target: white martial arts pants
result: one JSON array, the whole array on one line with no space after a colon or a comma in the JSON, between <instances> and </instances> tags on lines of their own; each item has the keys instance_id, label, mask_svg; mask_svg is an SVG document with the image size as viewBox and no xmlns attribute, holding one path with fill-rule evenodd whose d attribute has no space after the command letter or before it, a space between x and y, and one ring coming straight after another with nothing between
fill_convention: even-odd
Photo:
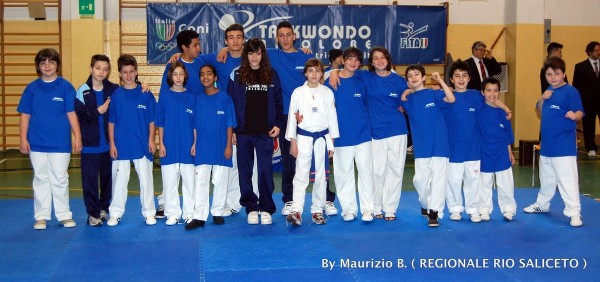
<instances>
[{"instance_id":1,"label":"white martial arts pants","mask_svg":"<svg viewBox=\"0 0 600 282\"><path fill-rule=\"evenodd\" d=\"M402 184L406 155L407 135L405 134L377 140L372 140L372 150L373 170L374 188L373 192L374 196L374 214L378 215L382 213L390 214L395 214L398 207L401 195Z\"/></svg>"},{"instance_id":2,"label":"white martial arts pants","mask_svg":"<svg viewBox=\"0 0 600 282\"><path fill-rule=\"evenodd\" d=\"M413 183L419 196L419 201L422 208L437 211L439 218L443 218L443 213L447 180L447 174L448 158L444 157L432 157L430 158L419 158L415 159L415 174L413 179Z\"/></svg>"},{"instance_id":3,"label":"white martial arts pants","mask_svg":"<svg viewBox=\"0 0 600 282\"><path fill-rule=\"evenodd\" d=\"M563 214L568 217L580 216L581 208L579 190L577 161L575 156L557 157L550 157L540 156L539 167L540 189L536 203L542 208L548 210L550 206L550 202L556 191L557 185L561 196L565 204L565 208Z\"/></svg>"},{"instance_id":4,"label":"white martial arts pants","mask_svg":"<svg viewBox=\"0 0 600 282\"><path fill-rule=\"evenodd\" d=\"M178 219L182 217L182 209L180 205L179 184L180 178L182 184L183 206L183 212L184 218L188 217L191 218L193 214L194 204L193 198L194 186L194 165L192 164L174 163L176 164L161 165L161 170L163 185L164 209L165 216L168 218L176 218Z\"/></svg>"},{"instance_id":5,"label":"white martial arts pants","mask_svg":"<svg viewBox=\"0 0 600 282\"><path fill-rule=\"evenodd\" d=\"M311 213L322 213L325 204L326 196L325 161L330 161L325 159L326 142L324 138L319 138L313 143L313 137L297 135L298 156L296 159L296 168L293 180L293 198L292 211L298 212L302 214L305 202L306 190L309 184L309 179L311 164L311 160L314 153L315 158L315 182L313 183Z\"/></svg>"},{"instance_id":6,"label":"white martial arts pants","mask_svg":"<svg viewBox=\"0 0 600 282\"><path fill-rule=\"evenodd\" d=\"M121 218L125 211L125 207L127 199L128 187L130 176L130 169L131 167L130 160L113 160L112 167L113 195L109 210L110 217ZM140 188L140 198L142 209L142 215L146 218L155 216L156 210L153 195L154 191L153 180L153 162L145 157L138 159L132 160L139 179Z\"/></svg>"},{"instance_id":7,"label":"white martial arts pants","mask_svg":"<svg viewBox=\"0 0 600 282\"><path fill-rule=\"evenodd\" d=\"M52 205L54 205L54 210L56 218L60 221L68 219L72 219L69 202L69 185L68 166L70 159L70 153L58 153L30 152L30 158L34 172L34 176L32 185L34 194L34 216L36 220L51 220Z\"/></svg>"},{"instance_id":8,"label":"white martial arts pants","mask_svg":"<svg viewBox=\"0 0 600 282\"><path fill-rule=\"evenodd\" d=\"M242 207L239 201L241 196L240 189L239 180L239 176L237 164L237 146L233 145L232 157L233 167L230 168L229 173L229 177L227 189L227 198L226 209L234 209L239 212L242 208ZM258 179L257 162L256 158L257 154L255 149L254 158L254 163L252 177L253 192L259 197L258 184Z\"/></svg>"},{"instance_id":9,"label":"white martial arts pants","mask_svg":"<svg viewBox=\"0 0 600 282\"><path fill-rule=\"evenodd\" d=\"M335 169L334 177L337 196L342 208L342 216L349 213L357 215L358 207L356 198L356 185L358 188L361 214L373 212L374 207L373 186L372 155L371 140L354 146L350 146L336 147L335 153L333 157L333 165ZM358 185L355 184L355 176L354 165L356 161L358 176Z\"/></svg>"},{"instance_id":10,"label":"white martial arts pants","mask_svg":"<svg viewBox=\"0 0 600 282\"><path fill-rule=\"evenodd\" d=\"M514 180L512 171L512 167L505 170L493 173L481 172L481 179L480 200L480 214L491 214L493 209L492 194L493 183L495 178L498 196L498 203L501 213L511 213L515 215L517 206L514 197Z\"/></svg>"},{"instance_id":11,"label":"white martial arts pants","mask_svg":"<svg viewBox=\"0 0 600 282\"><path fill-rule=\"evenodd\" d=\"M225 207L227 194L227 184L229 177L229 173L230 167L211 165L198 165L195 168L194 208L193 218L196 219L206 221L209 214L209 206L212 216L222 216ZM212 206L210 206L209 197L211 178L211 170L212 172L213 196Z\"/></svg>"},{"instance_id":12,"label":"white martial arts pants","mask_svg":"<svg viewBox=\"0 0 600 282\"><path fill-rule=\"evenodd\" d=\"M475 161L467 161L460 163L456 163L450 162L448 165L448 173L447 171L448 183L446 193L446 204L450 213L460 213L466 210L466 213L470 215L475 214L479 214L479 205L480 207L478 191L480 187L480 160ZM465 205L462 204L463 196L463 190L464 192L464 199Z\"/></svg>"}]
</instances>

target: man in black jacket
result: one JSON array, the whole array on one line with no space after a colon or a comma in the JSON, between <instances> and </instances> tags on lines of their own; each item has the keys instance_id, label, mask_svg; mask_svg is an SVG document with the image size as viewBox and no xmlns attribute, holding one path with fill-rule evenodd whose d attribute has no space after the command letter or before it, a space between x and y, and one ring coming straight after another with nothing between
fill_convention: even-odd
<instances>
[{"instance_id":1,"label":"man in black jacket","mask_svg":"<svg viewBox=\"0 0 600 282\"><path fill-rule=\"evenodd\" d=\"M586 51L588 58L581 62L575 65L573 80L573 86L576 87L580 94L585 114L582 121L585 147L589 157L596 157L597 146L595 142L595 129L596 119L600 114L600 43L596 41L591 41L586 47Z\"/></svg>"},{"instance_id":2,"label":"man in black jacket","mask_svg":"<svg viewBox=\"0 0 600 282\"><path fill-rule=\"evenodd\" d=\"M497 75L501 73L501 66L492 55L491 50L487 50L486 44L481 41L475 41L472 46L472 54L471 58L467 59L466 62L468 64L471 71L471 78L467 86L468 90L469 89L481 90L481 81L486 78L492 76Z\"/></svg>"}]
</instances>

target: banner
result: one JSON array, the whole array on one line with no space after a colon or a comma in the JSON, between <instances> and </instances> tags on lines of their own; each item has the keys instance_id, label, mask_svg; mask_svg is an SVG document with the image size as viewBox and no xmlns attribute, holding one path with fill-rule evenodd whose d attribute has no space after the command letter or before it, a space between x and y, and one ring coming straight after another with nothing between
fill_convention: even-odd
<instances>
[{"instance_id":1,"label":"banner","mask_svg":"<svg viewBox=\"0 0 600 282\"><path fill-rule=\"evenodd\" d=\"M244 25L246 39L258 37L263 39L268 48L276 48L275 35L277 23L288 20L293 26L297 38L295 48L309 48L317 58L328 64L328 51L333 48L342 49L353 46L364 51L365 64L368 57L370 49L376 46L382 46L389 50L394 64L444 64L446 52L446 38L447 8L442 6L384 6L304 5L222 4L191 3L147 3L147 56L149 64L165 64L173 53L179 52L176 43L176 36L179 31L190 29L199 32L202 53L216 52L225 46L224 31L230 24L237 23Z\"/></svg>"}]
</instances>

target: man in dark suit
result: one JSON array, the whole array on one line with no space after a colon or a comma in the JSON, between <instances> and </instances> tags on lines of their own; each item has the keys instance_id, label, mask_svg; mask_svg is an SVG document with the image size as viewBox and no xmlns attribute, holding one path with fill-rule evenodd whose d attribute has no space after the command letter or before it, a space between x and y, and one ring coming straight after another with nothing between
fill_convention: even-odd
<instances>
[{"instance_id":1,"label":"man in dark suit","mask_svg":"<svg viewBox=\"0 0 600 282\"><path fill-rule=\"evenodd\" d=\"M480 41L476 41L472 46L472 54L471 58L467 59L466 62L468 64L471 71L471 78L467 86L468 90L469 89L481 90L481 82L484 78L500 74L501 72L501 66L492 55L491 50L487 50L486 44Z\"/></svg>"},{"instance_id":2,"label":"man in dark suit","mask_svg":"<svg viewBox=\"0 0 600 282\"><path fill-rule=\"evenodd\" d=\"M596 157L597 146L595 142L595 127L596 119L600 114L600 43L596 41L592 41L587 45L585 50L588 56L587 59L575 65L573 80L573 86L577 88L580 94L585 114L582 121L585 147L589 157Z\"/></svg>"}]
</instances>

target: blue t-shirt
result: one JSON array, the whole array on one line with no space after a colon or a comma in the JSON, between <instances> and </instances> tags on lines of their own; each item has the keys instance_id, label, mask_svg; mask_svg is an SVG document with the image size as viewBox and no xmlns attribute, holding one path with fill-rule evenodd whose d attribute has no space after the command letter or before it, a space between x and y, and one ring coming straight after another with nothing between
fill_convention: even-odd
<instances>
[{"instance_id":1,"label":"blue t-shirt","mask_svg":"<svg viewBox=\"0 0 600 282\"><path fill-rule=\"evenodd\" d=\"M101 153L107 152L110 148L109 144L106 139L106 134L104 124L104 115L98 115L99 131L99 145L94 147L90 146L83 146L82 153L96 154ZM98 91L90 89L96 96L96 100L100 105L103 104L104 98L104 94L103 90Z\"/></svg>"},{"instance_id":2,"label":"blue t-shirt","mask_svg":"<svg viewBox=\"0 0 600 282\"><path fill-rule=\"evenodd\" d=\"M462 163L468 161L473 161L480 160L479 136L478 132L477 115L484 103L484 96L478 91L469 89L464 92L454 92L456 100L450 107L446 107L443 112L448 131L450 151L450 156L449 161L453 163Z\"/></svg>"},{"instance_id":3,"label":"blue t-shirt","mask_svg":"<svg viewBox=\"0 0 600 282\"><path fill-rule=\"evenodd\" d=\"M325 81L325 85L331 88L334 94L337 114L340 137L335 139L335 147L354 146L371 140L371 128L369 120L369 115L367 105L367 98L365 85L362 79L355 75L351 77L347 78L340 77L341 86L340 84L336 90L329 86L329 80Z\"/></svg>"},{"instance_id":4,"label":"blue t-shirt","mask_svg":"<svg viewBox=\"0 0 600 282\"><path fill-rule=\"evenodd\" d=\"M540 155L547 157L577 156L576 133L576 122L565 117L568 111L583 111L581 99L578 90L569 84L564 85L554 89L550 86L549 89L554 91L550 99L544 101L541 117L541 142Z\"/></svg>"},{"instance_id":5,"label":"blue t-shirt","mask_svg":"<svg viewBox=\"0 0 600 282\"><path fill-rule=\"evenodd\" d=\"M118 155L117 160L129 160L140 159L145 156L150 160L153 160L153 156L148 147L149 141L149 129L150 123L154 122L155 114L156 101L154 97L150 92L143 93L140 85L133 89L127 89L120 87L112 93L111 100L109 118L109 122L114 124L114 140Z\"/></svg>"},{"instance_id":6,"label":"blue t-shirt","mask_svg":"<svg viewBox=\"0 0 600 282\"><path fill-rule=\"evenodd\" d=\"M479 125L478 125L481 142L481 161L480 168L481 172L489 173L502 171L511 167L510 157L508 151L508 146L514 142L514 137L510 121L506 119L506 113L501 109L484 104L477 116L479 120Z\"/></svg>"},{"instance_id":7,"label":"blue t-shirt","mask_svg":"<svg viewBox=\"0 0 600 282\"><path fill-rule=\"evenodd\" d=\"M74 108L76 92L71 83L59 76L53 82L45 82L39 78L28 84L23 93L17 109L19 113L30 115L27 137L31 150L35 152L58 153L70 153L72 149L71 146L71 127L67 115L70 112L74 112Z\"/></svg>"},{"instance_id":8,"label":"blue t-shirt","mask_svg":"<svg viewBox=\"0 0 600 282\"><path fill-rule=\"evenodd\" d=\"M195 58L193 62L186 62L180 57L178 61L182 62L188 74L188 79L186 84L184 85L187 90L197 95L204 93L204 88L200 81L199 74L201 67L206 64L204 60L199 57ZM167 82L168 71L169 71L171 64L167 64L162 78L160 92L158 93L163 93L164 91L168 91L170 88Z\"/></svg>"},{"instance_id":9,"label":"blue t-shirt","mask_svg":"<svg viewBox=\"0 0 600 282\"><path fill-rule=\"evenodd\" d=\"M356 73L362 78L366 85L369 114L373 139L382 139L400 135L404 135L408 133L405 116L397 108L402 105L400 98L407 86L406 80L402 77L394 73L392 73L385 77L382 77L372 72L366 71L357 71Z\"/></svg>"},{"instance_id":10,"label":"blue t-shirt","mask_svg":"<svg viewBox=\"0 0 600 282\"><path fill-rule=\"evenodd\" d=\"M213 95L209 95L203 94L197 97L195 108L195 112L202 113L195 115L194 127L197 133L196 150L196 155L194 159L194 165L217 165L221 166L232 167L232 158L226 159L224 153L227 143L227 129L232 128L237 126L234 107L231 97L224 91L220 91Z\"/></svg>"},{"instance_id":11,"label":"blue t-shirt","mask_svg":"<svg viewBox=\"0 0 600 282\"><path fill-rule=\"evenodd\" d=\"M227 59L225 63L217 61L217 53L213 53L211 54L204 54L199 57L208 64L212 65L216 68L217 74L217 88L223 91L227 91L228 81L229 83L229 78L233 70L241 65L241 57L236 58L232 57L228 52Z\"/></svg>"},{"instance_id":12,"label":"blue t-shirt","mask_svg":"<svg viewBox=\"0 0 600 282\"><path fill-rule=\"evenodd\" d=\"M301 50L291 53L287 53L279 49L267 49L267 53L272 67L278 74L282 85L283 107L283 114L287 116L289 108L291 96L295 89L303 85L306 78L304 74L304 68L307 61L315 56L311 54L304 54Z\"/></svg>"},{"instance_id":13,"label":"blue t-shirt","mask_svg":"<svg viewBox=\"0 0 600 282\"><path fill-rule=\"evenodd\" d=\"M163 143L166 149L166 156L161 158L161 165L168 165L176 163L185 164L193 164L193 157L191 154L191 150L193 143L193 111L195 104L195 99L194 94L186 90L182 92L175 92L170 89L165 92L161 92L157 106L155 126L163 128Z\"/></svg>"},{"instance_id":14,"label":"blue t-shirt","mask_svg":"<svg viewBox=\"0 0 600 282\"><path fill-rule=\"evenodd\" d=\"M445 95L443 90L422 89L409 95L403 105L408 113L412 136L414 157L419 158L444 157L449 157L449 152L448 135L446 125L442 113L442 109L450 105L443 101Z\"/></svg>"}]
</instances>

